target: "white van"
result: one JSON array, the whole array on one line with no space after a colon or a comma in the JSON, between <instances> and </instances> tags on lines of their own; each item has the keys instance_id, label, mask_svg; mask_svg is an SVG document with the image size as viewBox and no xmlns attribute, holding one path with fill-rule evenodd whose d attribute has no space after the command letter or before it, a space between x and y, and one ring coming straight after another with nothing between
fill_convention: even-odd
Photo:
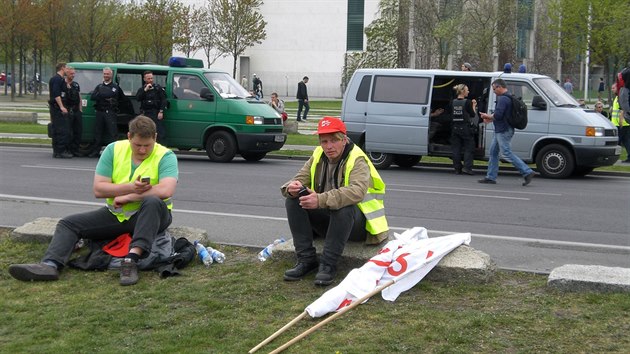
<instances>
[{"instance_id":1,"label":"white van","mask_svg":"<svg viewBox=\"0 0 630 354\"><path fill-rule=\"evenodd\" d=\"M354 73L343 98L341 117L347 127L349 137L365 149L377 168L387 168L393 163L405 169L417 164L423 156L451 156L450 138L450 118L448 114L430 118L431 112L441 108L446 108L455 96L454 86L463 82L470 88L468 99L477 99L479 112L493 112L497 100L490 84L497 78L505 79L509 91L522 99L528 106L528 124L525 130L516 130L512 143L512 151L527 163L535 163L540 175L551 178L564 178L574 175L586 175L595 168L614 164L620 157L621 149L618 145L617 129L606 118L592 110L580 108L578 102L547 76L533 74L400 69L359 69ZM475 159L486 161L494 130L493 124L480 124L476 136Z\"/></svg>"}]
</instances>

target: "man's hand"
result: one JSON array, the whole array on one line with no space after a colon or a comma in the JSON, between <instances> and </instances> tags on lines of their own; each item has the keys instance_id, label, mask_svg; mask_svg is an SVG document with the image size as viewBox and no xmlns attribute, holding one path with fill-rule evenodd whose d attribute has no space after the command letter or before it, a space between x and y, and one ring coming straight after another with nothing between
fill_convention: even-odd
<instances>
[{"instance_id":1,"label":"man's hand","mask_svg":"<svg viewBox=\"0 0 630 354\"><path fill-rule=\"evenodd\" d=\"M493 115L490 115L486 113L482 112L480 114L481 118L485 121L483 122L486 123L492 122L493 118Z\"/></svg>"},{"instance_id":2,"label":"man's hand","mask_svg":"<svg viewBox=\"0 0 630 354\"><path fill-rule=\"evenodd\" d=\"M312 190L308 189L308 190L310 194L309 194L305 196L299 197L299 201L300 206L304 209L317 209L319 205L318 202L318 197L317 193L313 192Z\"/></svg>"},{"instance_id":3,"label":"man's hand","mask_svg":"<svg viewBox=\"0 0 630 354\"><path fill-rule=\"evenodd\" d=\"M286 189L288 194L294 197L298 196L298 193L302 186L302 183L298 181L293 181L288 184Z\"/></svg>"},{"instance_id":4,"label":"man's hand","mask_svg":"<svg viewBox=\"0 0 630 354\"><path fill-rule=\"evenodd\" d=\"M142 194L151 189L152 185L148 182L142 182L140 176L138 176L137 181L136 179L133 183L133 192L137 194Z\"/></svg>"}]
</instances>

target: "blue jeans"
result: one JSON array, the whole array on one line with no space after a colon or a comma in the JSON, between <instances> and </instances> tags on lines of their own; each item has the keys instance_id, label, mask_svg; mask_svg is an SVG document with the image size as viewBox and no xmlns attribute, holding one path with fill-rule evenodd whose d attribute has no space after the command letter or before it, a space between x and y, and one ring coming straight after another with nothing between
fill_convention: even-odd
<instances>
[{"instance_id":1,"label":"blue jeans","mask_svg":"<svg viewBox=\"0 0 630 354\"><path fill-rule=\"evenodd\" d=\"M522 176L526 176L534 172L533 170L511 151L511 140L514 134L514 129L509 126L508 130L500 133L495 132L490 148L489 154L490 154L486 179L492 180L496 180L498 175L500 154L504 156L504 158L509 159L515 168L519 171Z\"/></svg>"}]
</instances>

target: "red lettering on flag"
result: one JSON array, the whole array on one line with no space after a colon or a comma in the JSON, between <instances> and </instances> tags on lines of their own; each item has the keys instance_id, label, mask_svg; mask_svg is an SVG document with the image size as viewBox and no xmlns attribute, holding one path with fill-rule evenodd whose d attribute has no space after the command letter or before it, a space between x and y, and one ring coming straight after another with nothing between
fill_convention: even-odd
<instances>
[{"instance_id":1,"label":"red lettering on flag","mask_svg":"<svg viewBox=\"0 0 630 354\"><path fill-rule=\"evenodd\" d=\"M335 311L337 311L345 307L349 306L352 302L352 300L348 299L344 299Z\"/></svg>"},{"instance_id":2,"label":"red lettering on flag","mask_svg":"<svg viewBox=\"0 0 630 354\"><path fill-rule=\"evenodd\" d=\"M377 260L370 259L368 262L371 262L379 266L384 267L388 267L390 266L392 262L388 262Z\"/></svg>"},{"instance_id":3,"label":"red lettering on flag","mask_svg":"<svg viewBox=\"0 0 630 354\"><path fill-rule=\"evenodd\" d=\"M433 251L429 250L427 253L426 259L427 257L427 259L431 257L434 253Z\"/></svg>"},{"instance_id":4,"label":"red lettering on flag","mask_svg":"<svg viewBox=\"0 0 630 354\"><path fill-rule=\"evenodd\" d=\"M400 269L396 270L390 265L387 270L389 274L393 276L397 276L403 273L407 270L408 265L406 259L405 261L405 257L409 255L411 253L403 253L397 258L395 262L399 264L400 264Z\"/></svg>"}]
</instances>

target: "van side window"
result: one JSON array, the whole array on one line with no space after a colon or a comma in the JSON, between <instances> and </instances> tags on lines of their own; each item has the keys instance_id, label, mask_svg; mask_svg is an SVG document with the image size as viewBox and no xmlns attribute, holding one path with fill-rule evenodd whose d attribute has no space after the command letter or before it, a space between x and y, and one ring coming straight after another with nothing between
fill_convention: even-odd
<instances>
[{"instance_id":1,"label":"van side window","mask_svg":"<svg viewBox=\"0 0 630 354\"><path fill-rule=\"evenodd\" d=\"M371 75L367 75L362 78L362 79L358 90L356 96L356 100L360 102L367 102L369 98L369 91L372 77Z\"/></svg>"},{"instance_id":2,"label":"van side window","mask_svg":"<svg viewBox=\"0 0 630 354\"><path fill-rule=\"evenodd\" d=\"M173 75L173 96L177 99L200 100L200 94L201 88L206 87L199 77L192 75L178 75Z\"/></svg>"},{"instance_id":3,"label":"van side window","mask_svg":"<svg viewBox=\"0 0 630 354\"><path fill-rule=\"evenodd\" d=\"M506 80L508 91L518 98L520 98L528 105L528 109L532 109L533 96L541 94L537 93L531 85L525 82L509 81Z\"/></svg>"},{"instance_id":4,"label":"van side window","mask_svg":"<svg viewBox=\"0 0 630 354\"><path fill-rule=\"evenodd\" d=\"M375 76L372 95L372 102L396 103L411 104L420 104L424 105L428 103L430 88L430 78L426 77L380 76Z\"/></svg>"},{"instance_id":5,"label":"van side window","mask_svg":"<svg viewBox=\"0 0 630 354\"><path fill-rule=\"evenodd\" d=\"M79 69L75 69L75 76L74 80L79 83L81 89L81 93L91 93L97 85L103 82L103 75L102 70Z\"/></svg>"}]
</instances>

